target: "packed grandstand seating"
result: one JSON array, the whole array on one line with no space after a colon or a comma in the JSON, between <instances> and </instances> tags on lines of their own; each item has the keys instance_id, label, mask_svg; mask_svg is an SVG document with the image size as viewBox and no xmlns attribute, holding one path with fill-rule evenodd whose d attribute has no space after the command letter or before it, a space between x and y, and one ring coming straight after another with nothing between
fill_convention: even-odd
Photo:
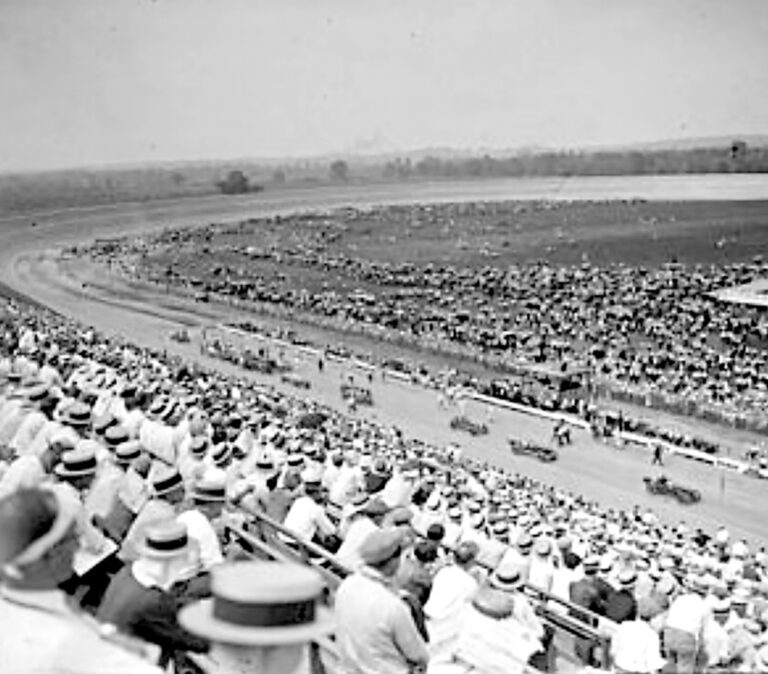
<instances>
[{"instance_id":1,"label":"packed grandstand seating","mask_svg":"<svg viewBox=\"0 0 768 674\"><path fill-rule=\"evenodd\" d=\"M452 447L431 446L404 436L402 431L338 413L307 398L290 397L158 352L120 342L38 308L6 301L0 324L0 448L0 553L4 632L13 634L14 597L43 559L63 560L65 512L78 524L70 565L60 585L105 637L143 662L119 671L279 671L375 674L418 671L437 674L543 671L764 671L768 665L768 557L765 549L734 538L725 528L710 532L662 523L651 511L607 509L587 498L456 456ZM243 654L243 646L285 646L304 644L306 660L277 669ZM54 493L48 525L18 515L21 504L42 513Z\"/></svg>"},{"instance_id":2,"label":"packed grandstand seating","mask_svg":"<svg viewBox=\"0 0 768 674\"><path fill-rule=\"evenodd\" d=\"M521 205L480 203L400 206L341 210L333 214L264 220L270 235L242 242L242 225L212 225L194 230L170 229L156 235L97 242L86 252L132 275L209 296L213 295L307 315L317 321L371 333L378 337L467 356L495 366L519 367L521 356L527 363L566 362L594 370L596 383L608 390L682 412L765 430L762 412L768 400L768 366L765 347L768 329L761 309L720 302L708 293L753 281L768 273L768 264L760 255L747 262L689 265L669 263L655 268L622 263L553 265L541 260L494 267L492 260L477 266L375 260L330 246L342 237L347 224L363 220L377 225L407 222L449 224L460 218L510 218ZM286 268L338 278L340 287L297 288ZM195 255L198 246L223 254L209 257ZM254 259L270 266L262 273L253 270ZM296 218L309 221L312 227L293 227ZM543 202L529 208L557 208ZM184 268L175 266L173 260L186 262ZM514 350L515 363L506 357Z\"/></svg>"}]
</instances>

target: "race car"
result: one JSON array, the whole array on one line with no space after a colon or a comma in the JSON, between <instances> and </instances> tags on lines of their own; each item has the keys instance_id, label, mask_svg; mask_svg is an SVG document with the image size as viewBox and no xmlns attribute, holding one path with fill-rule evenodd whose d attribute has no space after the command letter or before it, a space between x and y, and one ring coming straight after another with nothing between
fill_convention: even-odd
<instances>
[{"instance_id":1,"label":"race car","mask_svg":"<svg viewBox=\"0 0 768 674\"><path fill-rule=\"evenodd\" d=\"M488 428L485 424L476 422L465 416L456 416L451 419L450 427L455 430L462 430L467 432L473 436L484 435L488 433Z\"/></svg>"},{"instance_id":2,"label":"race car","mask_svg":"<svg viewBox=\"0 0 768 674\"><path fill-rule=\"evenodd\" d=\"M190 338L188 333L186 329L181 329L171 333L170 338L173 341L180 343L190 343Z\"/></svg>"},{"instance_id":3,"label":"race car","mask_svg":"<svg viewBox=\"0 0 768 674\"><path fill-rule=\"evenodd\" d=\"M530 456L535 458L542 462L546 463L556 461L559 457L557 451L551 448L537 445L526 442L522 442L513 438L509 438L508 441L512 453L516 455Z\"/></svg>"},{"instance_id":4,"label":"race car","mask_svg":"<svg viewBox=\"0 0 768 674\"><path fill-rule=\"evenodd\" d=\"M341 396L345 400L352 401L356 404L372 406L373 404L373 397L370 389L361 387L351 384L342 384L340 388Z\"/></svg>"},{"instance_id":5,"label":"race car","mask_svg":"<svg viewBox=\"0 0 768 674\"><path fill-rule=\"evenodd\" d=\"M644 476L643 480L646 489L650 494L657 495L671 496L684 505L689 505L697 503L701 501L701 494L698 490L680 485L670 482L666 476L662 475L656 478Z\"/></svg>"},{"instance_id":6,"label":"race car","mask_svg":"<svg viewBox=\"0 0 768 674\"><path fill-rule=\"evenodd\" d=\"M303 377L295 373L288 372L281 376L281 381L285 383L289 384L297 388L309 390L311 387L310 381Z\"/></svg>"}]
</instances>

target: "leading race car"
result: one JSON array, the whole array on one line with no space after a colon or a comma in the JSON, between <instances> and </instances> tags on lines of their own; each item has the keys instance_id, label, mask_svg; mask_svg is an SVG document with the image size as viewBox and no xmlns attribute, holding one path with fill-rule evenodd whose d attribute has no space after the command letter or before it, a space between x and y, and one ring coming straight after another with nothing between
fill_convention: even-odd
<instances>
[{"instance_id":1,"label":"leading race car","mask_svg":"<svg viewBox=\"0 0 768 674\"><path fill-rule=\"evenodd\" d=\"M462 430L466 431L473 436L488 434L488 428L486 424L476 422L465 416L458 416L451 418L450 427L455 430Z\"/></svg>"},{"instance_id":2,"label":"leading race car","mask_svg":"<svg viewBox=\"0 0 768 674\"><path fill-rule=\"evenodd\" d=\"M526 442L522 442L514 438L509 438L508 441L512 454L519 455L531 456L545 463L556 461L559 457L557 451L549 447L541 446Z\"/></svg>"},{"instance_id":3,"label":"leading race car","mask_svg":"<svg viewBox=\"0 0 768 674\"><path fill-rule=\"evenodd\" d=\"M659 495L666 495L674 497L678 502L684 505L689 505L697 503L701 501L701 494L698 490L673 483L672 484L666 476L662 475L656 478L646 477L642 478L646 489L650 494Z\"/></svg>"},{"instance_id":4,"label":"leading race car","mask_svg":"<svg viewBox=\"0 0 768 674\"><path fill-rule=\"evenodd\" d=\"M342 384L340 388L341 397L345 400L354 402L356 404L371 406L373 405L373 398L371 389L361 387L351 384Z\"/></svg>"},{"instance_id":5,"label":"leading race car","mask_svg":"<svg viewBox=\"0 0 768 674\"><path fill-rule=\"evenodd\" d=\"M173 341L180 343L190 343L190 337L188 331L185 329L181 329L171 333L170 338Z\"/></svg>"}]
</instances>

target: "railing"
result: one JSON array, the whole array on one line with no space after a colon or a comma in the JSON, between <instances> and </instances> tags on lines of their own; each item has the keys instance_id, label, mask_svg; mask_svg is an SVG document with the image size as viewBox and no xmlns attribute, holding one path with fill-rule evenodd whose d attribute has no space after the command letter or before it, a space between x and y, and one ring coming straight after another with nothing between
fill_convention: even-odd
<instances>
[{"instance_id":1,"label":"railing","mask_svg":"<svg viewBox=\"0 0 768 674\"><path fill-rule=\"evenodd\" d=\"M229 534L240 541L247 552L254 552L271 559L295 561L313 566L323 575L332 592L352 570L338 560L333 554L310 541L303 540L286 527L258 511L243 508L253 520L254 531L248 531L236 526L227 526ZM610 663L610 640L614 625L603 617L585 608L529 585L525 585L524 592L532 601L535 610L542 620L561 636L588 641L592 648L597 648L602 666L607 668ZM561 650L560 655L569 660L577 661L576 654ZM488 564L479 564L487 571L493 570ZM552 653L550 659L555 659Z\"/></svg>"}]
</instances>

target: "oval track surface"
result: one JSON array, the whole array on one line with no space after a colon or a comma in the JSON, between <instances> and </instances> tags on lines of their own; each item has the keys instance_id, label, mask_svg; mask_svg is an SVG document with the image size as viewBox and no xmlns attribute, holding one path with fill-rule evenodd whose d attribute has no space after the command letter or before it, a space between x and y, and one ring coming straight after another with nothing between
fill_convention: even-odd
<instances>
[{"instance_id":1,"label":"oval track surface","mask_svg":"<svg viewBox=\"0 0 768 674\"><path fill-rule=\"evenodd\" d=\"M338 206L421 201L467 201L479 199L580 198L702 198L702 192L738 199L768 197L768 176L740 184L728 180L714 187L705 183L670 181L632 181L634 186L622 180L585 181L580 192L570 180L567 188L556 181L494 181L487 183L449 183L365 188L301 190L239 198L215 197L180 201L100 207L34 214L38 227L29 227L31 216L0 219L0 283L108 333L122 335L134 342L174 351L235 374L241 371L198 355L200 327L226 317L232 312L214 306L204 307L173 301L159 293L138 292L116 286L84 288L77 274L67 276L46 251L96 238L176 226L228 221L280 212L326 209ZM607 506L627 508L637 504L654 509L664 520L712 528L723 522L735 533L762 543L768 539L768 523L763 516L766 482L731 474L724 474L704 465L672 457L665 471L674 479L701 488L703 502L687 509L671 501L647 496L642 487L641 476L651 474L648 455L640 450L618 450L592 441L586 433L577 432L575 445L562 451L556 464L540 464L528 458L511 456L505 445L509 435L548 443L552 424L523 414L496 411L489 435L477 439L448 429L451 412L438 410L434 393L407 384L374 382L375 408L360 413L385 423L395 423L410 434L435 443L458 441L469 455L583 494ZM321 376L309 362L297 366L312 382L311 396L340 408L338 385L344 369L331 364ZM168 333L180 325L192 325L193 344L180 346L168 340ZM256 381L272 384L284 392L297 393L273 378L253 376ZM470 416L484 416L480 406L469 406Z\"/></svg>"}]
</instances>

